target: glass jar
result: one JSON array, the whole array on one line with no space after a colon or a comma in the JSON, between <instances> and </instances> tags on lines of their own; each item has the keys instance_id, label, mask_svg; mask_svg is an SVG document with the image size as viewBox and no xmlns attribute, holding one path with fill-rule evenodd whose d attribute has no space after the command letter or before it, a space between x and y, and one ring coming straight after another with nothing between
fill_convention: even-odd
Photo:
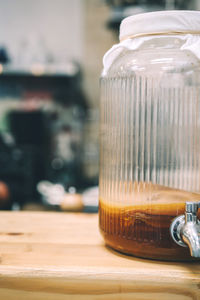
<instances>
[{"instance_id":1,"label":"glass jar","mask_svg":"<svg viewBox=\"0 0 200 300\"><path fill-rule=\"evenodd\" d=\"M150 13L129 17L122 22L120 33L121 42L108 51L104 59L104 69L101 79L101 111L100 134L100 166L99 197L99 219L100 229L107 245L121 252L141 257L168 260L192 260L188 247L182 247L173 240L170 231L170 227L175 217L185 214L185 202L200 202L200 49L200 12L184 11ZM194 21L191 29L191 20Z\"/></svg>"}]
</instances>

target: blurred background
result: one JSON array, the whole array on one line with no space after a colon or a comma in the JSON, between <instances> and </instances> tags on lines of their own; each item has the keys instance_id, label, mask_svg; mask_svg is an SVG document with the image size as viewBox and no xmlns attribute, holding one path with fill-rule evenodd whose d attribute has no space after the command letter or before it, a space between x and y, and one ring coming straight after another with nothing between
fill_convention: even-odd
<instances>
[{"instance_id":1,"label":"blurred background","mask_svg":"<svg viewBox=\"0 0 200 300\"><path fill-rule=\"evenodd\" d=\"M102 58L105 52L114 44L118 42L119 26L122 19L128 16L149 11L171 9L200 9L200 0L75 0L71 1L63 0L0 0L0 209L23 210L55 210L97 212L98 208L98 160L99 84L99 79L102 68Z\"/></svg>"}]
</instances>

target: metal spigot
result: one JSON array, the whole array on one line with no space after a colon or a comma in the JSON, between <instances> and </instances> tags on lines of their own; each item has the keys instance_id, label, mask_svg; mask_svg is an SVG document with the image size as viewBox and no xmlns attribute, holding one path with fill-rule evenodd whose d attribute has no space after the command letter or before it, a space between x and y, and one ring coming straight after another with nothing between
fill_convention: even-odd
<instances>
[{"instance_id":1,"label":"metal spigot","mask_svg":"<svg viewBox=\"0 0 200 300\"><path fill-rule=\"evenodd\" d=\"M185 247L189 247L191 256L195 257L200 258L200 222L197 217L198 208L200 207L200 202L186 202L185 209L185 215L178 216L178 217L174 219L170 227L170 232L173 239L178 245Z\"/></svg>"}]
</instances>

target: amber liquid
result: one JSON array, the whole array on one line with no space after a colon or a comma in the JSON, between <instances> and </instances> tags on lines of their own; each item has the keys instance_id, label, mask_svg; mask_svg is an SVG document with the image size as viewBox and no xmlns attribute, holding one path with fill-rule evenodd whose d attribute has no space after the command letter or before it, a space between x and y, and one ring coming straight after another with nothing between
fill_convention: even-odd
<instances>
[{"instance_id":1,"label":"amber liquid","mask_svg":"<svg viewBox=\"0 0 200 300\"><path fill-rule=\"evenodd\" d=\"M137 193L135 188L132 189L130 199L132 199L133 204L124 205L109 201L106 202L105 199L100 199L99 208L99 219L100 229L107 245L121 252L140 257L164 260L193 260L189 253L189 249L180 246L175 243L171 237L170 232L170 224L175 217L184 213L186 201L199 201L200 197L200 194L187 192L179 190L167 188L162 186L149 184L140 184L137 185Z\"/></svg>"}]
</instances>

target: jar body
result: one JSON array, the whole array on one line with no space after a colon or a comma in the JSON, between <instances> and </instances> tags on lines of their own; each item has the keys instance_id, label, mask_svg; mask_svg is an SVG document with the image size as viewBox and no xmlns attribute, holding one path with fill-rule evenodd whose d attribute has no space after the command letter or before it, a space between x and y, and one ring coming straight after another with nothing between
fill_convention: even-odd
<instances>
[{"instance_id":1,"label":"jar body","mask_svg":"<svg viewBox=\"0 0 200 300\"><path fill-rule=\"evenodd\" d=\"M199 201L200 196L200 68L198 60L190 53L186 51L180 51L181 41L171 38L166 41L161 39L161 43L143 45L143 48L136 51L125 50L121 56L117 58L106 75L101 77L101 108L100 141L99 219L100 229L104 237L106 244L121 252L147 258L170 260L191 260L189 250L176 245L170 235L170 224L176 216L183 214L186 201Z\"/></svg>"}]
</instances>

